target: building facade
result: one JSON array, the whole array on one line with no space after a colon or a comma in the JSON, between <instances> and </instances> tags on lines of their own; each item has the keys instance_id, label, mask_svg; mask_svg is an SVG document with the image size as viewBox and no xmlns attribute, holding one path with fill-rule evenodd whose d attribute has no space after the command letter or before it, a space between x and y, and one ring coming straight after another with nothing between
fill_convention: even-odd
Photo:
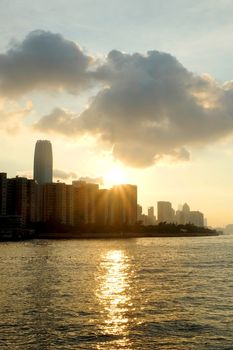
<instances>
[{"instance_id":1,"label":"building facade","mask_svg":"<svg viewBox=\"0 0 233 350\"><path fill-rule=\"evenodd\" d=\"M5 173L0 173L0 216L2 216L6 215L7 207L7 174Z\"/></svg>"},{"instance_id":2,"label":"building facade","mask_svg":"<svg viewBox=\"0 0 233 350\"><path fill-rule=\"evenodd\" d=\"M52 146L49 140L38 140L36 143L34 155L34 176L33 174L34 179L39 185L47 183L52 183L53 175L53 163Z\"/></svg>"},{"instance_id":3,"label":"building facade","mask_svg":"<svg viewBox=\"0 0 233 350\"><path fill-rule=\"evenodd\" d=\"M157 215L158 223L163 222L169 223L173 223L175 220L174 210L172 207L171 203L167 201L161 201L157 202Z\"/></svg>"}]
</instances>

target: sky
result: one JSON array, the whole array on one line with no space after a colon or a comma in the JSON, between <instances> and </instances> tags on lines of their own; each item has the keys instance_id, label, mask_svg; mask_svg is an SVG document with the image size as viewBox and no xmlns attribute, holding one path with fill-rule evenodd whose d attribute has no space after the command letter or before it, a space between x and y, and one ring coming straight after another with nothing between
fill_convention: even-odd
<instances>
[{"instance_id":1,"label":"sky","mask_svg":"<svg viewBox=\"0 0 233 350\"><path fill-rule=\"evenodd\" d=\"M231 0L176 0L170 1L140 0L42 0L35 2L27 0L0 0L0 170L8 173L8 178L17 175L32 176L33 155L35 142L39 139L51 139L53 149L55 178L69 183L78 178L99 182L107 188L117 182L132 183L138 185L138 200L146 212L148 206L156 206L157 201L164 200L171 201L175 210L179 204L187 202L193 210L200 210L206 215L210 226L224 226L233 222L233 67L232 24L233 4Z\"/></svg>"}]
</instances>

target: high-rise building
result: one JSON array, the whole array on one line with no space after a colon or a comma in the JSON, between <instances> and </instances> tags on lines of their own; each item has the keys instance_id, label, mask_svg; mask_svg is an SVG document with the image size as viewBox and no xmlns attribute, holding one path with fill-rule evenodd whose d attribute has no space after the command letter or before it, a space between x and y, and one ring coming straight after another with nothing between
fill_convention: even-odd
<instances>
[{"instance_id":1,"label":"high-rise building","mask_svg":"<svg viewBox=\"0 0 233 350\"><path fill-rule=\"evenodd\" d=\"M123 224L132 225L137 222L137 186L128 184L124 184L122 185L118 185L113 187L110 191L109 216L109 220L111 224Z\"/></svg>"},{"instance_id":2,"label":"high-rise building","mask_svg":"<svg viewBox=\"0 0 233 350\"><path fill-rule=\"evenodd\" d=\"M137 221L143 222L141 221L143 221L142 218L142 214L143 216L142 211L142 206L138 204L137 205Z\"/></svg>"},{"instance_id":3,"label":"high-rise building","mask_svg":"<svg viewBox=\"0 0 233 350\"><path fill-rule=\"evenodd\" d=\"M7 177L6 173L0 173L0 216L5 215L6 215L7 196Z\"/></svg>"},{"instance_id":4,"label":"high-rise building","mask_svg":"<svg viewBox=\"0 0 233 350\"><path fill-rule=\"evenodd\" d=\"M51 183L49 184L44 184L42 187L42 221L45 222L50 221L54 221L58 223L66 224L66 184L62 183Z\"/></svg>"},{"instance_id":5,"label":"high-rise building","mask_svg":"<svg viewBox=\"0 0 233 350\"><path fill-rule=\"evenodd\" d=\"M7 215L16 215L21 216L23 224L26 224L27 220L27 183L27 179L23 177L17 177L15 178L7 179Z\"/></svg>"},{"instance_id":6,"label":"high-rise building","mask_svg":"<svg viewBox=\"0 0 233 350\"><path fill-rule=\"evenodd\" d=\"M161 201L157 202L157 213L158 223L163 222L171 223L174 222L175 218L174 217L174 211L170 202L164 201Z\"/></svg>"},{"instance_id":7,"label":"high-rise building","mask_svg":"<svg viewBox=\"0 0 233 350\"><path fill-rule=\"evenodd\" d=\"M97 196L96 205L96 223L100 225L105 225L109 224L109 211L110 205L109 207L110 190L106 189L100 189L98 192Z\"/></svg>"},{"instance_id":8,"label":"high-rise building","mask_svg":"<svg viewBox=\"0 0 233 350\"><path fill-rule=\"evenodd\" d=\"M204 217L203 213L202 213L198 211L190 211L190 223L195 225L196 226L203 227L204 225Z\"/></svg>"},{"instance_id":9,"label":"high-rise building","mask_svg":"<svg viewBox=\"0 0 233 350\"><path fill-rule=\"evenodd\" d=\"M34 157L34 180L39 184L52 183L53 173L53 164L52 147L51 142L47 140L38 140L36 143Z\"/></svg>"},{"instance_id":10,"label":"high-rise building","mask_svg":"<svg viewBox=\"0 0 233 350\"><path fill-rule=\"evenodd\" d=\"M182 208L182 210L177 210L176 213L176 220L175 220L177 224L185 225L186 224L194 224L192 225L203 227L204 225L204 214L198 211L190 211L190 208L188 204L186 203L185 203Z\"/></svg>"},{"instance_id":11,"label":"high-rise building","mask_svg":"<svg viewBox=\"0 0 233 350\"><path fill-rule=\"evenodd\" d=\"M71 185L66 185L66 223L70 225L74 225L74 187Z\"/></svg>"},{"instance_id":12,"label":"high-rise building","mask_svg":"<svg viewBox=\"0 0 233 350\"><path fill-rule=\"evenodd\" d=\"M74 222L76 225L81 224L94 224L96 221L96 203L99 190L99 186L98 184L88 183L87 182L78 180L80 181L73 181L72 183L74 187Z\"/></svg>"},{"instance_id":13,"label":"high-rise building","mask_svg":"<svg viewBox=\"0 0 233 350\"><path fill-rule=\"evenodd\" d=\"M149 207L148 208L148 225L155 225L156 221L156 218L154 214L154 208L155 207L151 206Z\"/></svg>"}]
</instances>

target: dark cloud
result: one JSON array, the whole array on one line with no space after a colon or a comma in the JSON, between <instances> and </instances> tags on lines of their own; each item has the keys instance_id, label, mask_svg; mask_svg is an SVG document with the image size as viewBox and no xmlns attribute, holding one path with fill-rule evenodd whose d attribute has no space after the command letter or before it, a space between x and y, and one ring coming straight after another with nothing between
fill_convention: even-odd
<instances>
[{"instance_id":1,"label":"dark cloud","mask_svg":"<svg viewBox=\"0 0 233 350\"><path fill-rule=\"evenodd\" d=\"M53 172L53 177L57 179L67 180L68 179L75 179L77 178L77 174L74 172L66 172L62 170L56 169L54 169Z\"/></svg>"},{"instance_id":2,"label":"dark cloud","mask_svg":"<svg viewBox=\"0 0 233 350\"><path fill-rule=\"evenodd\" d=\"M12 44L12 47L4 54L0 54L0 94L5 96L12 97L19 96L36 89L45 90L53 89L54 90L64 90L75 93L87 86L89 79L87 71L93 59L84 53L78 45L71 41L64 39L60 34L56 34L40 30L36 30L28 34L24 41Z\"/></svg>"},{"instance_id":3,"label":"dark cloud","mask_svg":"<svg viewBox=\"0 0 233 350\"><path fill-rule=\"evenodd\" d=\"M233 130L233 96L232 81L221 86L208 75L200 76L195 75L186 69L171 55L155 51L151 51L145 56L137 53L132 55L122 53L118 51L111 51L108 56L106 61L92 73L96 80L103 83L103 87L93 100L89 107L79 116L61 109L55 109L51 114L44 117L34 126L38 129L45 131L52 131L70 136L79 135L86 133L96 135L103 144L113 149L113 156L130 166L139 167L149 166L166 155L176 160L187 160L189 156L189 149L195 146L201 146L230 134Z\"/></svg>"}]
</instances>

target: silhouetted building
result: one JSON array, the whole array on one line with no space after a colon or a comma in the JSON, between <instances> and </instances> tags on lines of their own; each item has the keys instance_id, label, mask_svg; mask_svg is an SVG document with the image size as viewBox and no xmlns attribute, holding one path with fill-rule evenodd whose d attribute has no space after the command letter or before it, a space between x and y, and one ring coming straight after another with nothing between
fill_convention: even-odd
<instances>
[{"instance_id":1,"label":"silhouetted building","mask_svg":"<svg viewBox=\"0 0 233 350\"><path fill-rule=\"evenodd\" d=\"M16 215L21 216L23 224L26 224L27 216L27 179L22 177L17 177L15 178L7 179L7 215Z\"/></svg>"},{"instance_id":2,"label":"silhouetted building","mask_svg":"<svg viewBox=\"0 0 233 350\"><path fill-rule=\"evenodd\" d=\"M35 222L37 221L37 217L36 213L37 207L38 189L38 184L36 184L35 180L29 179L27 179L27 214L26 221L27 223L31 222Z\"/></svg>"},{"instance_id":3,"label":"silhouetted building","mask_svg":"<svg viewBox=\"0 0 233 350\"><path fill-rule=\"evenodd\" d=\"M42 187L42 220L43 222L52 221L64 224L66 224L66 185L63 183L52 183L48 184L44 184Z\"/></svg>"},{"instance_id":4,"label":"silhouetted building","mask_svg":"<svg viewBox=\"0 0 233 350\"><path fill-rule=\"evenodd\" d=\"M135 224L137 220L137 186L128 184L121 185L115 186L110 190L110 198L109 209L110 223L116 225L120 225L124 224L131 225Z\"/></svg>"},{"instance_id":5,"label":"silhouetted building","mask_svg":"<svg viewBox=\"0 0 233 350\"><path fill-rule=\"evenodd\" d=\"M6 215L14 215L21 216L23 224L27 224L27 223L36 221L36 184L34 180L30 180L26 178L17 176L16 178L7 179L7 198Z\"/></svg>"},{"instance_id":6,"label":"silhouetted building","mask_svg":"<svg viewBox=\"0 0 233 350\"><path fill-rule=\"evenodd\" d=\"M70 225L74 225L74 187L71 185L66 185L66 223Z\"/></svg>"},{"instance_id":7,"label":"silhouetted building","mask_svg":"<svg viewBox=\"0 0 233 350\"><path fill-rule=\"evenodd\" d=\"M5 173L0 173L0 216L6 215L7 205L7 174Z\"/></svg>"},{"instance_id":8,"label":"silhouetted building","mask_svg":"<svg viewBox=\"0 0 233 350\"><path fill-rule=\"evenodd\" d=\"M96 223L100 225L105 225L109 224L109 220L110 200L110 190L104 189L100 189L97 194L96 205Z\"/></svg>"},{"instance_id":9,"label":"silhouetted building","mask_svg":"<svg viewBox=\"0 0 233 350\"><path fill-rule=\"evenodd\" d=\"M158 223L162 222L173 223L175 219L174 216L174 211L170 202L166 201L160 201L158 202L157 203L157 213Z\"/></svg>"},{"instance_id":10,"label":"silhouetted building","mask_svg":"<svg viewBox=\"0 0 233 350\"><path fill-rule=\"evenodd\" d=\"M52 146L49 140L38 140L36 143L34 157L34 177L35 181L39 184L52 183L53 173L53 165Z\"/></svg>"},{"instance_id":11,"label":"silhouetted building","mask_svg":"<svg viewBox=\"0 0 233 350\"><path fill-rule=\"evenodd\" d=\"M96 221L96 205L97 197L99 189L99 185L97 184L87 183L84 181L73 181L72 183L74 187L74 222L76 225L79 224L94 224Z\"/></svg>"},{"instance_id":12,"label":"silhouetted building","mask_svg":"<svg viewBox=\"0 0 233 350\"><path fill-rule=\"evenodd\" d=\"M24 224L21 216L13 215L3 215L5 216L0 216L0 238L2 237L11 239L14 235L21 232L24 226Z\"/></svg>"}]
</instances>

